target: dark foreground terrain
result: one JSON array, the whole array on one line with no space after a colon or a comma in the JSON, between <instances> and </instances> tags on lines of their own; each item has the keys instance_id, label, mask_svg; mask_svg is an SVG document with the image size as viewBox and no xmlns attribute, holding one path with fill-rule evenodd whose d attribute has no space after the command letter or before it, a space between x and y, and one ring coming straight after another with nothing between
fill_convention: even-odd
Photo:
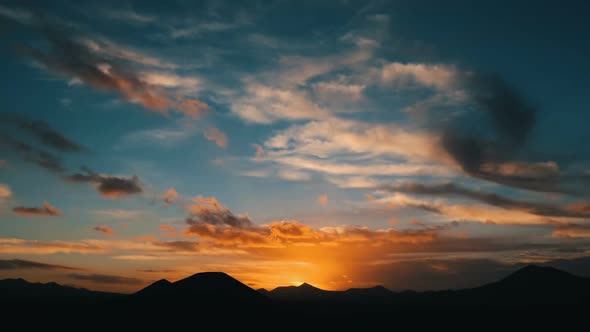
<instances>
[{"instance_id":1,"label":"dark foreground terrain","mask_svg":"<svg viewBox=\"0 0 590 332\"><path fill-rule=\"evenodd\" d=\"M0 280L0 298L4 323L16 321L22 329L31 326L57 327L73 325L81 329L110 326L116 329L123 326L146 327L190 326L197 330L222 329L236 327L280 330L294 328L326 326L332 328L358 328L362 330L389 329L409 325L417 328L442 326L449 327L470 327L475 330L492 327L504 329L522 324L527 327L537 326L563 328L570 325L581 331L590 329L590 279L576 276L550 267L527 266L497 282L470 289L426 292L394 292L380 286L370 288L341 291L326 291L307 284L296 287L279 287L271 291L253 289L226 274L218 272L199 273L175 282L160 280L133 294L104 293L53 284L30 283L22 279Z\"/></svg>"}]
</instances>

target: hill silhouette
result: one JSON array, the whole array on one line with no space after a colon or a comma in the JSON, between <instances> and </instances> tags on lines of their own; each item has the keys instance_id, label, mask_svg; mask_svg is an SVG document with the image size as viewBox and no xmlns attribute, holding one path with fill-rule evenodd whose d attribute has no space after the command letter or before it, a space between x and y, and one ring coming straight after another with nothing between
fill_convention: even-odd
<instances>
[{"instance_id":1,"label":"hill silhouette","mask_svg":"<svg viewBox=\"0 0 590 332\"><path fill-rule=\"evenodd\" d=\"M253 306L263 306L270 301L268 298L232 277L222 272L205 272L198 273L172 283L165 279L160 280L135 293L130 296L130 302L138 306L161 307L176 307L180 310L187 307L211 309L215 307L233 308L242 307L250 308Z\"/></svg>"},{"instance_id":2,"label":"hill silhouette","mask_svg":"<svg viewBox=\"0 0 590 332\"><path fill-rule=\"evenodd\" d=\"M252 317L291 320L295 317L301 322L311 319L357 322L366 321L377 322L395 316L398 321L408 321L417 316L426 315L444 320L459 312L473 319L493 314L504 319L522 318L526 313L538 315L545 312L554 315L559 312L569 315L580 310L590 309L590 279L573 275L553 268L534 266L527 266L496 282L470 289L422 292L393 292L381 286L366 288L353 288L343 291L324 290L306 283L296 286L278 287L272 290L255 290L222 272L212 272L198 273L175 282L162 279L132 294L127 295L101 292L50 283L30 283L22 279L12 279L0 280L0 296L5 303L10 303L5 312L25 310L35 310L52 318L59 317L57 313L70 312L82 317L99 312L111 318L126 322L142 321L149 317L199 314L201 318L229 315L238 322L241 318L251 323Z\"/></svg>"}]
</instances>

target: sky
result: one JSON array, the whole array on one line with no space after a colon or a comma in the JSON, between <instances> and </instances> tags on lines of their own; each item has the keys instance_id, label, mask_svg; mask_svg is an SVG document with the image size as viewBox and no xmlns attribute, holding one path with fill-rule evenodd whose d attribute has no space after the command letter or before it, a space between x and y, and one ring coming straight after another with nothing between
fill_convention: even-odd
<instances>
[{"instance_id":1,"label":"sky","mask_svg":"<svg viewBox=\"0 0 590 332\"><path fill-rule=\"evenodd\" d=\"M59 283L106 291L133 292L161 278L175 280L203 271L224 271L254 288L310 283L329 290L382 285L394 290L422 290L472 287L498 279L526 263L547 264L590 277L590 171L588 78L590 74L587 13L590 8L584 1L493 2L449 1L216 1L63 1L41 2L0 1L0 277Z\"/></svg>"}]
</instances>

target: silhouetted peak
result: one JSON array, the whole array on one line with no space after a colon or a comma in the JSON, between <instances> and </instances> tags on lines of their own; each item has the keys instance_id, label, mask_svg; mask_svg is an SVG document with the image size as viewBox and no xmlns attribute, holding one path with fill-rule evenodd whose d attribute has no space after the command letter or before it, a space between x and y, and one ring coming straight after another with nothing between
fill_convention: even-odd
<instances>
[{"instance_id":1,"label":"silhouetted peak","mask_svg":"<svg viewBox=\"0 0 590 332\"><path fill-rule=\"evenodd\" d=\"M152 282L152 286L163 286L171 284L171 282L166 279L161 279L157 281L153 283Z\"/></svg>"},{"instance_id":2,"label":"silhouetted peak","mask_svg":"<svg viewBox=\"0 0 590 332\"><path fill-rule=\"evenodd\" d=\"M320 289L312 285L305 282L303 283L296 288L298 288L304 290L308 289L309 290L320 290Z\"/></svg>"},{"instance_id":3,"label":"silhouetted peak","mask_svg":"<svg viewBox=\"0 0 590 332\"><path fill-rule=\"evenodd\" d=\"M553 279L558 278L565 278L574 277L569 273L552 267L544 266L532 265L528 265L513 273L507 278L515 278L515 277L528 279L533 278L549 278Z\"/></svg>"},{"instance_id":4,"label":"silhouetted peak","mask_svg":"<svg viewBox=\"0 0 590 332\"><path fill-rule=\"evenodd\" d=\"M153 283L137 292L136 293L136 294L149 295L153 295L161 293L166 291L171 288L172 283L164 278Z\"/></svg>"},{"instance_id":5,"label":"silhouetted peak","mask_svg":"<svg viewBox=\"0 0 590 332\"><path fill-rule=\"evenodd\" d=\"M221 286L224 284L233 284L237 282L240 282L223 272L201 272L175 282L174 284L184 286L197 285L204 286L204 285L215 286L213 285Z\"/></svg>"},{"instance_id":6,"label":"silhouetted peak","mask_svg":"<svg viewBox=\"0 0 590 332\"><path fill-rule=\"evenodd\" d=\"M499 284L530 288L531 287L548 287L551 285L561 285L565 286L579 281L581 278L564 271L552 267L533 265L528 265L516 271L499 282Z\"/></svg>"}]
</instances>

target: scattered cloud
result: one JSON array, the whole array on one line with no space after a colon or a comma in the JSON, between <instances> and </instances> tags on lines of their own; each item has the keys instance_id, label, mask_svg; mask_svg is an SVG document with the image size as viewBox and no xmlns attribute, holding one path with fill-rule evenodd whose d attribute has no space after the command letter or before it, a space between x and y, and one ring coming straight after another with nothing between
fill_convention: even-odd
<instances>
[{"instance_id":1,"label":"scattered cloud","mask_svg":"<svg viewBox=\"0 0 590 332\"><path fill-rule=\"evenodd\" d=\"M550 217L575 217L579 218L590 217L590 211L585 211L575 208L575 206L558 206L547 203L510 198L495 193L469 189L453 183L431 184L424 184L413 182L404 182L397 184L380 186L380 189L392 192L399 192L411 194L440 196L445 197L458 196L467 198L491 205L506 209L511 209L525 211L531 214Z\"/></svg>"},{"instance_id":2,"label":"scattered cloud","mask_svg":"<svg viewBox=\"0 0 590 332\"><path fill-rule=\"evenodd\" d=\"M163 231L166 236L171 237L178 237L179 235L174 227L169 225L161 225L160 224L159 229Z\"/></svg>"},{"instance_id":3,"label":"scattered cloud","mask_svg":"<svg viewBox=\"0 0 590 332\"><path fill-rule=\"evenodd\" d=\"M86 281L98 284L110 284L129 285L133 285L142 284L143 280L139 279L112 275L100 274L87 274L71 273L66 276L69 278L78 281Z\"/></svg>"},{"instance_id":4,"label":"scattered cloud","mask_svg":"<svg viewBox=\"0 0 590 332\"><path fill-rule=\"evenodd\" d=\"M108 226L97 226L92 229L98 232L106 235L110 235L114 234L114 232L112 228Z\"/></svg>"},{"instance_id":5,"label":"scattered cloud","mask_svg":"<svg viewBox=\"0 0 590 332\"><path fill-rule=\"evenodd\" d=\"M317 197L317 202L322 206L326 206L328 202L328 196L327 194L323 194Z\"/></svg>"},{"instance_id":6,"label":"scattered cloud","mask_svg":"<svg viewBox=\"0 0 590 332\"><path fill-rule=\"evenodd\" d=\"M582 239L590 238L590 225L586 224L577 224L569 223L567 224L563 224L557 225L552 233L552 236L557 238Z\"/></svg>"},{"instance_id":7,"label":"scattered cloud","mask_svg":"<svg viewBox=\"0 0 590 332\"><path fill-rule=\"evenodd\" d=\"M265 151L261 144L251 144L253 145L251 146L255 148L255 153L254 160L259 161L265 156Z\"/></svg>"},{"instance_id":8,"label":"scattered cloud","mask_svg":"<svg viewBox=\"0 0 590 332\"><path fill-rule=\"evenodd\" d=\"M61 265L50 264L38 262L28 260L14 259L9 260L0 260L0 270L9 270L32 269L57 270L81 270L77 268Z\"/></svg>"},{"instance_id":9,"label":"scattered cloud","mask_svg":"<svg viewBox=\"0 0 590 332\"><path fill-rule=\"evenodd\" d=\"M308 173L295 170L283 169L282 169L277 172L277 176L282 179L284 180L291 181L308 181L311 179L311 175Z\"/></svg>"},{"instance_id":10,"label":"scattered cloud","mask_svg":"<svg viewBox=\"0 0 590 332\"><path fill-rule=\"evenodd\" d=\"M123 9L119 8L117 9L105 9L101 10L101 14L106 18L123 22L137 24L145 24L152 23L157 20L155 16L138 13L137 11L130 9Z\"/></svg>"},{"instance_id":11,"label":"scattered cloud","mask_svg":"<svg viewBox=\"0 0 590 332\"><path fill-rule=\"evenodd\" d=\"M208 140L214 141L216 145L222 148L226 148L228 143L228 139L226 134L217 128L215 127L209 127L204 133L205 138Z\"/></svg>"},{"instance_id":12,"label":"scattered cloud","mask_svg":"<svg viewBox=\"0 0 590 332\"><path fill-rule=\"evenodd\" d=\"M50 25L45 22L35 22L31 26L38 30L38 37L43 37L48 47L38 48L22 43L17 46L19 54L34 61L39 67L63 77L74 84L83 83L100 90L113 92L119 94L121 98L131 103L140 104L146 109L166 115L171 111L177 112L188 118L195 119L199 118L208 107L206 103L194 98L188 97L179 91L174 91L163 87L181 86L194 88L197 80L188 78L181 78L173 74L159 73L144 74L145 71L136 67L142 67L175 70L179 65L118 45L104 38L100 39L73 33L57 24ZM4 15L15 20L14 15Z\"/></svg>"},{"instance_id":13,"label":"scattered cloud","mask_svg":"<svg viewBox=\"0 0 590 332\"><path fill-rule=\"evenodd\" d=\"M7 200L12 197L13 194L11 189L8 185L0 183L0 202L3 202Z\"/></svg>"},{"instance_id":14,"label":"scattered cloud","mask_svg":"<svg viewBox=\"0 0 590 332\"><path fill-rule=\"evenodd\" d=\"M328 110L309 100L305 92L268 86L255 83L247 83L246 88L248 95L237 100L232 105L232 111L240 117L249 122L268 124L280 120L291 120L289 121L309 119L326 118L331 114Z\"/></svg>"},{"instance_id":15,"label":"scattered cloud","mask_svg":"<svg viewBox=\"0 0 590 332\"><path fill-rule=\"evenodd\" d=\"M152 129L148 129L132 132L124 136L123 141L123 145L138 144L148 144L152 145L155 144L163 146L175 146L190 139L192 137L198 132L190 127L185 127L183 128L178 128L164 129L160 128Z\"/></svg>"},{"instance_id":16,"label":"scattered cloud","mask_svg":"<svg viewBox=\"0 0 590 332\"><path fill-rule=\"evenodd\" d=\"M146 215L146 211L140 210L136 210L114 209L107 209L105 210L99 210L93 211L93 213L104 218L115 219L131 220L140 218Z\"/></svg>"},{"instance_id":17,"label":"scattered cloud","mask_svg":"<svg viewBox=\"0 0 590 332\"><path fill-rule=\"evenodd\" d=\"M78 173L66 176L66 179L73 182L84 183L91 183L95 185L97 189L103 197L112 198L121 198L136 194L139 194L143 192L142 184L137 176L134 176L130 178L98 174L86 167L81 168L85 173Z\"/></svg>"},{"instance_id":18,"label":"scattered cloud","mask_svg":"<svg viewBox=\"0 0 590 332\"><path fill-rule=\"evenodd\" d=\"M42 254L69 253L103 253L107 251L98 245L83 241L45 241L29 240L13 238L0 238L0 253L5 254Z\"/></svg>"},{"instance_id":19,"label":"scattered cloud","mask_svg":"<svg viewBox=\"0 0 590 332\"><path fill-rule=\"evenodd\" d=\"M46 201L42 207L30 207L18 206L13 208L13 212L18 215L38 217L45 217L49 216L53 217L61 215L61 211L53 206Z\"/></svg>"},{"instance_id":20,"label":"scattered cloud","mask_svg":"<svg viewBox=\"0 0 590 332\"><path fill-rule=\"evenodd\" d=\"M418 83L427 86L443 90L449 89L454 87L461 75L453 66L441 65L433 65L410 63L404 63L394 62L385 64L381 69L379 74L380 78L383 83L400 84Z\"/></svg>"},{"instance_id":21,"label":"scattered cloud","mask_svg":"<svg viewBox=\"0 0 590 332\"><path fill-rule=\"evenodd\" d=\"M236 216L227 208L222 205L213 197L206 198L199 196L193 200L194 204L189 207L189 216L186 220L189 227L186 231L187 235L194 236L217 243L247 248L266 247L283 247L291 245L312 245L354 243L372 242L373 244L380 243L417 243L433 241L437 237L439 232L457 224L453 223L436 226L428 226L424 225L419 229L398 230L393 228L372 230L367 227L355 226L327 227L316 229L296 221L279 221L273 222L268 225L256 225L246 216Z\"/></svg>"},{"instance_id":22,"label":"scattered cloud","mask_svg":"<svg viewBox=\"0 0 590 332\"><path fill-rule=\"evenodd\" d=\"M4 125L11 124L15 126L20 130L26 131L39 140L42 144L60 151L67 152L80 152L85 150L85 148L79 144L68 138L58 131L50 127L49 124L44 121L29 119L22 115L17 113L0 113L0 118L4 123Z\"/></svg>"},{"instance_id":23,"label":"scattered cloud","mask_svg":"<svg viewBox=\"0 0 590 332\"><path fill-rule=\"evenodd\" d=\"M162 198L165 206L167 206L173 204L180 196L177 191L173 188L168 188L170 189L167 189Z\"/></svg>"},{"instance_id":24,"label":"scattered cloud","mask_svg":"<svg viewBox=\"0 0 590 332\"><path fill-rule=\"evenodd\" d=\"M345 102L352 102L357 101L363 98L363 92L366 86L358 84L347 84L340 82L319 82L313 85L314 91L319 98L323 100L327 100L331 101L338 100Z\"/></svg>"}]
</instances>

